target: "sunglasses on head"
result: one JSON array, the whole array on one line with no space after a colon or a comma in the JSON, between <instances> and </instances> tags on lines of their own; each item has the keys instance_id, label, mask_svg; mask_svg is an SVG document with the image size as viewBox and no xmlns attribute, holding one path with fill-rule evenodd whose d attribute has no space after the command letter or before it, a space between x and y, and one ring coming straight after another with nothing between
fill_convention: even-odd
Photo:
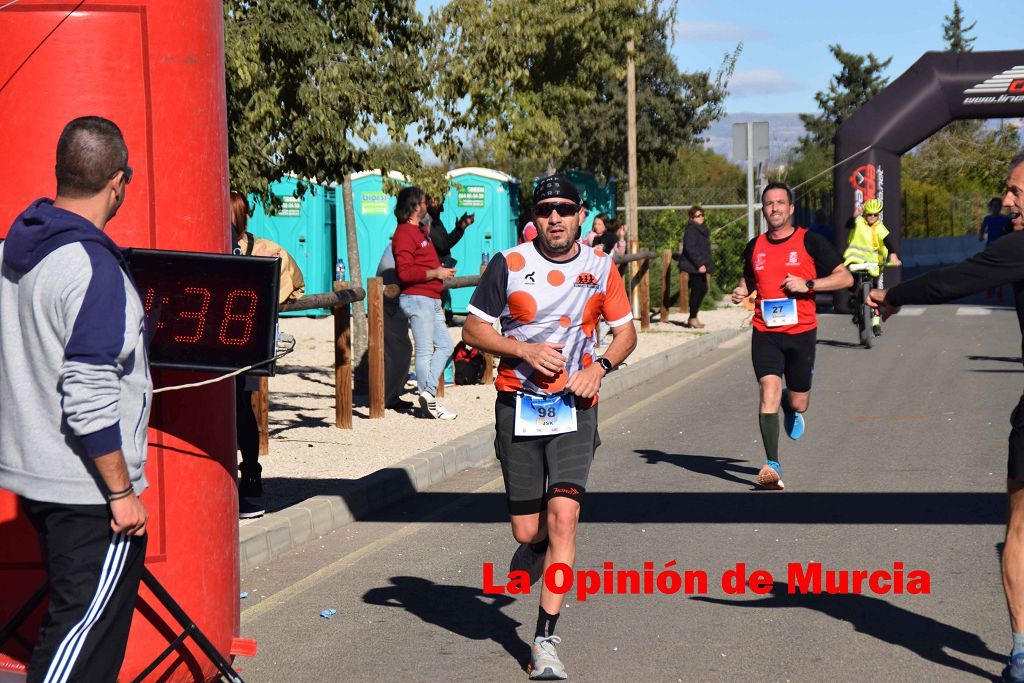
<instances>
[{"instance_id":1,"label":"sunglasses on head","mask_svg":"<svg viewBox=\"0 0 1024 683\"><path fill-rule=\"evenodd\" d=\"M692 217L696 218L700 217L704 217L704 214L702 213L697 213Z\"/></svg>"},{"instance_id":2,"label":"sunglasses on head","mask_svg":"<svg viewBox=\"0 0 1024 683\"><path fill-rule=\"evenodd\" d=\"M551 203L536 204L534 207L534 212L537 217L545 218L549 218L553 210L557 212L560 217L567 217L575 214L580 210L580 206L571 202L549 202Z\"/></svg>"},{"instance_id":3,"label":"sunglasses on head","mask_svg":"<svg viewBox=\"0 0 1024 683\"><path fill-rule=\"evenodd\" d=\"M132 179L133 175L133 168L126 165L125 167L119 168L113 172L110 177L111 179L116 176L118 172L124 172L124 179L126 184L130 183Z\"/></svg>"}]
</instances>

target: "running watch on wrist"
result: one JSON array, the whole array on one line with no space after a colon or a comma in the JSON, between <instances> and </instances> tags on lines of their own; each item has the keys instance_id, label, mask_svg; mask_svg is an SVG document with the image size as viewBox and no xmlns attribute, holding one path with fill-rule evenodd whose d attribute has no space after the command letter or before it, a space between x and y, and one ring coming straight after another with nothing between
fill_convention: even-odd
<instances>
[{"instance_id":1,"label":"running watch on wrist","mask_svg":"<svg viewBox=\"0 0 1024 683\"><path fill-rule=\"evenodd\" d=\"M611 372L614 370L614 366L607 358L603 357L597 358L597 362L604 370L606 374Z\"/></svg>"},{"instance_id":2,"label":"running watch on wrist","mask_svg":"<svg viewBox=\"0 0 1024 683\"><path fill-rule=\"evenodd\" d=\"M815 282L812 278L812 280L808 280L805 282L806 288L807 286L808 291L813 292L815 287Z\"/></svg>"}]
</instances>

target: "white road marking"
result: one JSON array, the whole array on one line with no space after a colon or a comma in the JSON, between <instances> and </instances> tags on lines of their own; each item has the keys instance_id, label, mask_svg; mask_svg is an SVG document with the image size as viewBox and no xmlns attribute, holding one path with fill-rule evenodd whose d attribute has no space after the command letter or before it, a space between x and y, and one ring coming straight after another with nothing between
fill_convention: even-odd
<instances>
[{"instance_id":1,"label":"white road marking","mask_svg":"<svg viewBox=\"0 0 1024 683\"><path fill-rule=\"evenodd\" d=\"M918 316L922 315L926 312L927 308L925 307L912 307L909 306L901 308L899 315L902 317L907 316Z\"/></svg>"},{"instance_id":2,"label":"white road marking","mask_svg":"<svg viewBox=\"0 0 1024 683\"><path fill-rule=\"evenodd\" d=\"M963 306L957 308L956 315L961 316L979 316L990 315L992 311L991 308L976 306Z\"/></svg>"}]
</instances>

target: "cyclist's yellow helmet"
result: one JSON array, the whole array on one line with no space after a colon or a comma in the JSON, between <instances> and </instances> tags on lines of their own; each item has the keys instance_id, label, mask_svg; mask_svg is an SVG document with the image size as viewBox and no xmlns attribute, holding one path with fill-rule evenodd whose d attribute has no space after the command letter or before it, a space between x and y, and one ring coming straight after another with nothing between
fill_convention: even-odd
<instances>
[{"instance_id":1,"label":"cyclist's yellow helmet","mask_svg":"<svg viewBox=\"0 0 1024 683\"><path fill-rule=\"evenodd\" d=\"M877 199L868 199L864 204L863 208L865 214L881 214L883 206L881 201Z\"/></svg>"}]
</instances>

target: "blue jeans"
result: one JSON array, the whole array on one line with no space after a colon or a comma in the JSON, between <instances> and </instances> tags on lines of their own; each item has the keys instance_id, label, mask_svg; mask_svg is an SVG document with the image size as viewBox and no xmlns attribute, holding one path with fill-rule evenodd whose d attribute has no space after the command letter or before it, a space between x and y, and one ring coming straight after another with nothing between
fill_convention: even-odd
<instances>
[{"instance_id":1,"label":"blue jeans","mask_svg":"<svg viewBox=\"0 0 1024 683\"><path fill-rule=\"evenodd\" d=\"M454 348L445 323L445 318L441 300L419 295L400 294L399 305L408 318L413 335L415 350L415 369L419 392L427 392L435 396L438 382Z\"/></svg>"}]
</instances>

